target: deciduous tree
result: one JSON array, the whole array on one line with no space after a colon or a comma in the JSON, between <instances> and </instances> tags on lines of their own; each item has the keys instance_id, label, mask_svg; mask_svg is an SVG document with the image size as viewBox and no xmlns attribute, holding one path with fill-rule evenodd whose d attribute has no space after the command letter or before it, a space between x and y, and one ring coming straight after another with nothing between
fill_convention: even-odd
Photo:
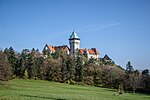
<instances>
[{"instance_id":1,"label":"deciduous tree","mask_svg":"<svg viewBox=\"0 0 150 100\"><path fill-rule=\"evenodd\" d=\"M12 69L11 68L8 60L6 54L4 54L1 50L0 53L0 80L1 80L5 81L10 79L12 74L11 71Z\"/></svg>"}]
</instances>

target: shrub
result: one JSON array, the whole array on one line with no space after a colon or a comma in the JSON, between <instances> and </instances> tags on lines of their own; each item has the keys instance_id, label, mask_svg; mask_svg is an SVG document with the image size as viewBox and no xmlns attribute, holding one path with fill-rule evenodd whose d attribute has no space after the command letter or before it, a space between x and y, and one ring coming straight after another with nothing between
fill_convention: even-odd
<instances>
[{"instance_id":1,"label":"shrub","mask_svg":"<svg viewBox=\"0 0 150 100\"><path fill-rule=\"evenodd\" d=\"M94 85L93 79L94 78L90 76L86 76L84 79L84 83L88 85Z\"/></svg>"}]
</instances>

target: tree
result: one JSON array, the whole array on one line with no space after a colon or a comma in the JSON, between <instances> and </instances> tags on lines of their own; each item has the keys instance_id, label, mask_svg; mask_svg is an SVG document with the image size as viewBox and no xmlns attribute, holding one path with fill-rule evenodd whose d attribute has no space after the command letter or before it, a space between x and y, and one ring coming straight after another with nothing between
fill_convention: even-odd
<instances>
[{"instance_id":1,"label":"tree","mask_svg":"<svg viewBox=\"0 0 150 100\"><path fill-rule=\"evenodd\" d=\"M133 93L135 93L135 91L139 88L140 88L141 79L141 75L138 70L135 70L133 75L134 75L133 79L133 83L132 90L133 88Z\"/></svg>"},{"instance_id":2,"label":"tree","mask_svg":"<svg viewBox=\"0 0 150 100\"><path fill-rule=\"evenodd\" d=\"M25 76L23 75L28 76L28 72L29 62L28 63L29 59L28 61L29 57L29 53L30 53L28 49L23 49L21 53L21 57L20 55L18 66L20 66L20 78L29 78L27 77L23 77Z\"/></svg>"},{"instance_id":3,"label":"tree","mask_svg":"<svg viewBox=\"0 0 150 100\"><path fill-rule=\"evenodd\" d=\"M91 63L95 64L96 59L95 61L95 59L91 57L88 62L90 64Z\"/></svg>"},{"instance_id":4,"label":"tree","mask_svg":"<svg viewBox=\"0 0 150 100\"><path fill-rule=\"evenodd\" d=\"M119 85L123 84L123 81L125 72L121 69L115 66L114 66L106 65L108 66L103 66L101 70L101 77L103 86L111 88L113 87L114 88L119 88Z\"/></svg>"},{"instance_id":5,"label":"tree","mask_svg":"<svg viewBox=\"0 0 150 100\"><path fill-rule=\"evenodd\" d=\"M4 51L5 55L6 54L11 67L12 67L12 72L14 76L16 73L15 71L17 62L17 57L13 48L11 46L8 50L7 47Z\"/></svg>"},{"instance_id":6,"label":"tree","mask_svg":"<svg viewBox=\"0 0 150 100\"><path fill-rule=\"evenodd\" d=\"M76 74L75 72L76 81L81 82L83 81L83 62L82 57L83 56L79 55L77 57L75 70Z\"/></svg>"},{"instance_id":7,"label":"tree","mask_svg":"<svg viewBox=\"0 0 150 100\"><path fill-rule=\"evenodd\" d=\"M150 70L146 69L142 71L142 75L149 75L149 71Z\"/></svg>"},{"instance_id":8,"label":"tree","mask_svg":"<svg viewBox=\"0 0 150 100\"><path fill-rule=\"evenodd\" d=\"M146 69L142 71L142 77L141 82L142 80L141 85L143 90L142 91L146 92L150 92L150 78L149 71L150 70Z\"/></svg>"},{"instance_id":9,"label":"tree","mask_svg":"<svg viewBox=\"0 0 150 100\"><path fill-rule=\"evenodd\" d=\"M5 56L9 56L9 52L8 48L5 48L4 53L7 55Z\"/></svg>"},{"instance_id":10,"label":"tree","mask_svg":"<svg viewBox=\"0 0 150 100\"><path fill-rule=\"evenodd\" d=\"M93 72L94 70L93 75L93 81L95 86L99 86L100 85L102 81L100 77L101 75L100 76L101 72L101 66L95 65L93 67Z\"/></svg>"},{"instance_id":11,"label":"tree","mask_svg":"<svg viewBox=\"0 0 150 100\"><path fill-rule=\"evenodd\" d=\"M35 69L35 79L38 79L36 78L43 79L39 76L41 75L41 71L43 67L43 63L45 59L42 57L36 57L35 60L35 66L36 64Z\"/></svg>"},{"instance_id":12,"label":"tree","mask_svg":"<svg viewBox=\"0 0 150 100\"><path fill-rule=\"evenodd\" d=\"M125 72L129 74L133 73L134 71L133 66L132 66L130 61L129 61L126 66L126 71Z\"/></svg>"},{"instance_id":13,"label":"tree","mask_svg":"<svg viewBox=\"0 0 150 100\"><path fill-rule=\"evenodd\" d=\"M55 59L57 60L53 60L51 64L50 73L51 73L50 78L52 81L61 82L62 80L61 67L62 67L60 63L60 59Z\"/></svg>"},{"instance_id":14,"label":"tree","mask_svg":"<svg viewBox=\"0 0 150 100\"><path fill-rule=\"evenodd\" d=\"M125 82L125 89L127 90L131 90L134 94L136 90L138 87L139 89L140 83L140 77L141 79L139 71L137 70L134 71L133 67L130 62L131 61L129 61L126 66L126 70L125 73L126 71Z\"/></svg>"},{"instance_id":15,"label":"tree","mask_svg":"<svg viewBox=\"0 0 150 100\"><path fill-rule=\"evenodd\" d=\"M67 71L67 80L72 80L74 76L74 72L76 71L74 71L75 63L73 57L72 57L68 55L66 63Z\"/></svg>"},{"instance_id":16,"label":"tree","mask_svg":"<svg viewBox=\"0 0 150 100\"><path fill-rule=\"evenodd\" d=\"M12 74L11 71L12 69L11 68L8 60L6 54L4 54L1 50L0 52L0 80L6 81L10 79Z\"/></svg>"},{"instance_id":17,"label":"tree","mask_svg":"<svg viewBox=\"0 0 150 100\"><path fill-rule=\"evenodd\" d=\"M28 78L31 79L33 79L35 76L35 67L36 65L35 64L34 55L30 54L28 55L27 66Z\"/></svg>"},{"instance_id":18,"label":"tree","mask_svg":"<svg viewBox=\"0 0 150 100\"><path fill-rule=\"evenodd\" d=\"M22 70L22 61L21 63L22 60L20 56L17 60L15 69L15 73L16 77L17 77L21 78Z\"/></svg>"},{"instance_id":19,"label":"tree","mask_svg":"<svg viewBox=\"0 0 150 100\"><path fill-rule=\"evenodd\" d=\"M50 76L49 78L50 74L50 71L51 63L49 59L47 58L41 61L40 70L39 78L43 80L44 80L47 79L45 80L50 80Z\"/></svg>"},{"instance_id":20,"label":"tree","mask_svg":"<svg viewBox=\"0 0 150 100\"><path fill-rule=\"evenodd\" d=\"M67 55L62 55L60 56L61 58L61 67L62 65L61 70L62 78L62 82L66 81L67 77L67 64L66 66L67 59Z\"/></svg>"},{"instance_id":21,"label":"tree","mask_svg":"<svg viewBox=\"0 0 150 100\"><path fill-rule=\"evenodd\" d=\"M96 87L99 83L100 79L100 73L101 75L100 70L101 70L100 66L96 65L92 63L88 63L90 64L85 65L83 69L83 74L84 72L83 76L84 74L84 83L90 85L96 85Z\"/></svg>"},{"instance_id":22,"label":"tree","mask_svg":"<svg viewBox=\"0 0 150 100\"><path fill-rule=\"evenodd\" d=\"M37 52L33 47L31 51L31 56L34 57L36 57L36 52Z\"/></svg>"},{"instance_id":23,"label":"tree","mask_svg":"<svg viewBox=\"0 0 150 100\"><path fill-rule=\"evenodd\" d=\"M26 68L25 71L24 69L23 79L28 79L28 73Z\"/></svg>"},{"instance_id":24,"label":"tree","mask_svg":"<svg viewBox=\"0 0 150 100\"><path fill-rule=\"evenodd\" d=\"M58 51L56 50L57 51L53 53L52 56L53 59L56 59L60 56Z\"/></svg>"}]
</instances>

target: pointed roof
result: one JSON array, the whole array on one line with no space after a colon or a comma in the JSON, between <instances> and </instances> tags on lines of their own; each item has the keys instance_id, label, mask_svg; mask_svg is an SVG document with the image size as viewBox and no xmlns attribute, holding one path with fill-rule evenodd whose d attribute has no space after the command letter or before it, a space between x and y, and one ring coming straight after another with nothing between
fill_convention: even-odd
<instances>
[{"instance_id":1,"label":"pointed roof","mask_svg":"<svg viewBox=\"0 0 150 100\"><path fill-rule=\"evenodd\" d=\"M80 39L76 32L74 31L73 31L69 39Z\"/></svg>"},{"instance_id":2,"label":"pointed roof","mask_svg":"<svg viewBox=\"0 0 150 100\"><path fill-rule=\"evenodd\" d=\"M106 54L103 59L106 60L111 60L108 56L107 54Z\"/></svg>"}]
</instances>

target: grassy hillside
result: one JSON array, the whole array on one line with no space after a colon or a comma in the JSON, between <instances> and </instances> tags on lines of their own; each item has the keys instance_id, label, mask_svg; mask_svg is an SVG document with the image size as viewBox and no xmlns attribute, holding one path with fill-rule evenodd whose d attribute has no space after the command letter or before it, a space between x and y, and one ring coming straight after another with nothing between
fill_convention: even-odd
<instances>
[{"instance_id":1,"label":"grassy hillside","mask_svg":"<svg viewBox=\"0 0 150 100\"><path fill-rule=\"evenodd\" d=\"M0 100L6 99L7 100L150 100L150 95L142 94L138 94L126 93L118 96L113 94L116 94L116 90L111 89L101 88L90 86L71 85L67 84L52 82L45 81L39 80L22 80L16 79L8 82L4 85L0 84Z\"/></svg>"}]
</instances>

